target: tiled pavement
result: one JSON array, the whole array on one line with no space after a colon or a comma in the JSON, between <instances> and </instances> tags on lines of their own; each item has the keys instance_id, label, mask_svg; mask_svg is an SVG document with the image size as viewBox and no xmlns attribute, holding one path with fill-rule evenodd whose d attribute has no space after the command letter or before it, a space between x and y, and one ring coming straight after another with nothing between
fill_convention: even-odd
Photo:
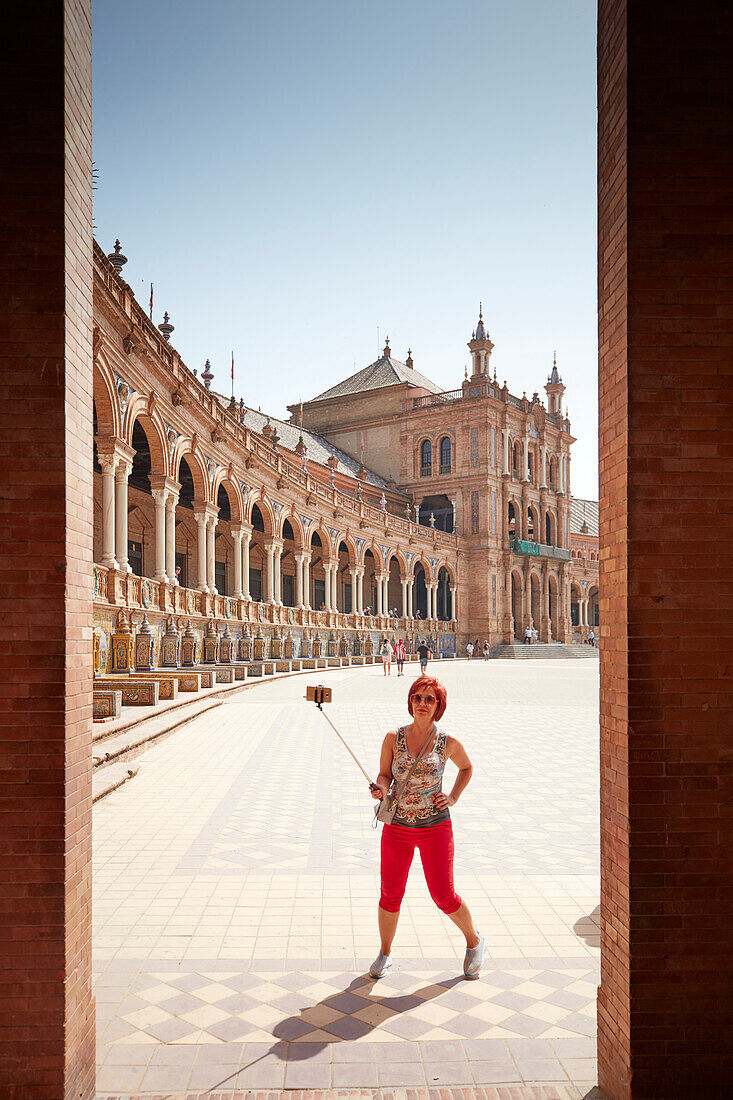
<instances>
[{"instance_id":1,"label":"tiled pavement","mask_svg":"<svg viewBox=\"0 0 733 1100\"><path fill-rule=\"evenodd\" d=\"M372 771L384 731L403 719L408 677L384 679L380 668L345 670L265 684L233 697L140 758L140 775L95 807L95 943L100 1095L175 1095L206 1090L407 1088L488 1085L545 1087L563 1098L585 1097L595 1080L594 1004L597 981L597 665L568 661L444 663L432 666L448 686L449 706L442 725L463 740L474 762L475 777L453 815L457 851L456 880L491 948L480 982L463 981L461 936L431 902L416 859L396 940L394 969L378 984L363 976L377 949L378 833L371 830L372 802L350 758L316 710L302 700L306 682L327 676L335 691L330 715Z\"/></svg>"}]
</instances>

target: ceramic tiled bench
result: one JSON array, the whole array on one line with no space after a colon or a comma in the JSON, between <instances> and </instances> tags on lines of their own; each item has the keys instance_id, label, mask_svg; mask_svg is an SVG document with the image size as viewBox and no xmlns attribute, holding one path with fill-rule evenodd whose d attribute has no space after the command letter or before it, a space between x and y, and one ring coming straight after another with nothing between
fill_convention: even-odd
<instances>
[{"instance_id":1,"label":"ceramic tiled bench","mask_svg":"<svg viewBox=\"0 0 733 1100\"><path fill-rule=\"evenodd\" d=\"M96 690L105 689L121 691L122 696L122 706L156 706L160 699L158 680L147 680L143 678L135 678L131 677L127 679L121 679L105 678L97 682L99 686Z\"/></svg>"},{"instance_id":2,"label":"ceramic tiled bench","mask_svg":"<svg viewBox=\"0 0 733 1100\"><path fill-rule=\"evenodd\" d=\"M121 690L99 689L95 687L93 693L93 722L102 721L117 718L121 716L122 694Z\"/></svg>"}]
</instances>

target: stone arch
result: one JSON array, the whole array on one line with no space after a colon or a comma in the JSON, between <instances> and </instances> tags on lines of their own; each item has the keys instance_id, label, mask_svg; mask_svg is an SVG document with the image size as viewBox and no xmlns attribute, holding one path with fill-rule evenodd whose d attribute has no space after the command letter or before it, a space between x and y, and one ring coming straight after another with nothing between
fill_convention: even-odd
<instances>
[{"instance_id":1,"label":"stone arch","mask_svg":"<svg viewBox=\"0 0 733 1100\"><path fill-rule=\"evenodd\" d=\"M580 628L580 602L582 597L580 585L573 581L570 585L570 606L571 626L574 628Z\"/></svg>"},{"instance_id":2,"label":"stone arch","mask_svg":"<svg viewBox=\"0 0 733 1100\"><path fill-rule=\"evenodd\" d=\"M560 587L556 573L550 572L548 580L549 604L547 611L550 625L551 637L557 639L560 635L560 621L562 612Z\"/></svg>"},{"instance_id":3,"label":"stone arch","mask_svg":"<svg viewBox=\"0 0 733 1100\"><path fill-rule=\"evenodd\" d=\"M557 456L553 454L549 456L548 469L548 487L552 492L557 491L558 481L558 467Z\"/></svg>"},{"instance_id":4,"label":"stone arch","mask_svg":"<svg viewBox=\"0 0 733 1100\"><path fill-rule=\"evenodd\" d=\"M220 469L217 473L212 486L212 501L217 504L220 489L224 488L228 498L231 516L230 523L237 524L242 522L244 515L244 502L239 484L235 478L231 477L226 469Z\"/></svg>"},{"instance_id":5,"label":"stone arch","mask_svg":"<svg viewBox=\"0 0 733 1100\"><path fill-rule=\"evenodd\" d=\"M433 575L432 568L429 560L423 552L417 552L412 564L412 571L414 575L418 565L422 565L425 573L426 580L431 582L436 579Z\"/></svg>"},{"instance_id":6,"label":"stone arch","mask_svg":"<svg viewBox=\"0 0 733 1100\"><path fill-rule=\"evenodd\" d=\"M510 461L510 471L513 478L517 480L521 480L522 468L522 445L520 441L510 437L509 447Z\"/></svg>"},{"instance_id":7,"label":"stone arch","mask_svg":"<svg viewBox=\"0 0 733 1100\"><path fill-rule=\"evenodd\" d=\"M539 543L543 542L542 533L540 529L540 515L538 506L530 502L527 508L527 539Z\"/></svg>"},{"instance_id":8,"label":"stone arch","mask_svg":"<svg viewBox=\"0 0 733 1100\"><path fill-rule=\"evenodd\" d=\"M417 466L420 476L428 476L432 473L433 459L433 441L428 437L423 437L418 443L416 452L417 458Z\"/></svg>"},{"instance_id":9,"label":"stone arch","mask_svg":"<svg viewBox=\"0 0 733 1100\"><path fill-rule=\"evenodd\" d=\"M101 437L113 437L122 438L122 429L120 411L112 373L101 353L93 365L93 399L97 416L97 434Z\"/></svg>"},{"instance_id":10,"label":"stone arch","mask_svg":"<svg viewBox=\"0 0 733 1100\"><path fill-rule=\"evenodd\" d=\"M452 617L452 595L450 589L453 582L446 563L439 563L436 568L437 590L437 616L439 620L446 621L450 621Z\"/></svg>"},{"instance_id":11,"label":"stone arch","mask_svg":"<svg viewBox=\"0 0 733 1100\"><path fill-rule=\"evenodd\" d=\"M255 526L252 518L256 507L262 521L263 530L262 534L268 538L273 538L276 528L276 522L274 513L271 504L264 491L260 489L259 493L251 498L247 512L248 521Z\"/></svg>"},{"instance_id":12,"label":"stone arch","mask_svg":"<svg viewBox=\"0 0 733 1100\"><path fill-rule=\"evenodd\" d=\"M438 446L439 452L439 468L441 473L450 473L453 468L454 457L453 450L453 441L450 434L445 434L440 438Z\"/></svg>"},{"instance_id":13,"label":"stone arch","mask_svg":"<svg viewBox=\"0 0 733 1100\"><path fill-rule=\"evenodd\" d=\"M539 631L541 626L542 620L543 580L541 572L534 567L530 572L530 606L528 609L528 617L532 626Z\"/></svg>"},{"instance_id":14,"label":"stone arch","mask_svg":"<svg viewBox=\"0 0 733 1100\"><path fill-rule=\"evenodd\" d=\"M588 624L597 634L599 629L600 621L599 590L598 585L590 585L587 593L588 605Z\"/></svg>"},{"instance_id":15,"label":"stone arch","mask_svg":"<svg viewBox=\"0 0 733 1100\"><path fill-rule=\"evenodd\" d=\"M193 480L196 502L207 502L209 498L208 486L209 486L207 472L199 454L194 452L191 448L192 441L188 439L178 440L171 463L171 476L180 482L180 462L185 459Z\"/></svg>"},{"instance_id":16,"label":"stone arch","mask_svg":"<svg viewBox=\"0 0 733 1100\"><path fill-rule=\"evenodd\" d=\"M282 525L281 530L284 530L286 522L289 523L293 533L293 541L296 548L300 551L305 550L307 541L305 529L302 521L294 506L290 506L289 510L283 512L282 517Z\"/></svg>"},{"instance_id":17,"label":"stone arch","mask_svg":"<svg viewBox=\"0 0 733 1100\"><path fill-rule=\"evenodd\" d=\"M124 441L129 446L133 446L133 436L135 424L139 423L143 429L148 442L151 458L151 469L153 474L164 476L169 473L168 448L164 425L155 411L150 415L147 411L148 399L139 394L133 399L126 418L124 437Z\"/></svg>"},{"instance_id":18,"label":"stone arch","mask_svg":"<svg viewBox=\"0 0 733 1100\"><path fill-rule=\"evenodd\" d=\"M320 540L324 558L331 559L334 555L334 549L332 545L332 540L328 530L322 521L319 519L314 521L309 530L308 537L308 546L312 548L313 542L313 536L317 534Z\"/></svg>"},{"instance_id":19,"label":"stone arch","mask_svg":"<svg viewBox=\"0 0 733 1100\"><path fill-rule=\"evenodd\" d=\"M557 540L557 515L553 509L547 508L545 515L545 528L543 541L548 545L554 546L558 545ZM580 552L577 553L580 557Z\"/></svg>"},{"instance_id":20,"label":"stone arch","mask_svg":"<svg viewBox=\"0 0 733 1100\"><path fill-rule=\"evenodd\" d=\"M520 569L514 567L511 571L511 612L513 623L513 634L514 638L520 638L523 634L525 623L525 607L524 609L525 598L524 577Z\"/></svg>"}]
</instances>

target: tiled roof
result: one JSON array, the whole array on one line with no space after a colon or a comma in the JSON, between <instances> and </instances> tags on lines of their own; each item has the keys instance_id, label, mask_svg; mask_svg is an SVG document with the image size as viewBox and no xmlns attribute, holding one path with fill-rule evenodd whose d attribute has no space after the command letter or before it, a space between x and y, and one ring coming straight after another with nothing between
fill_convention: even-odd
<instances>
[{"instance_id":1,"label":"tiled roof","mask_svg":"<svg viewBox=\"0 0 733 1100\"><path fill-rule=\"evenodd\" d=\"M572 497L571 503L570 524L571 533L580 534L583 523L588 525L588 534L598 537L599 533L599 508L598 501Z\"/></svg>"},{"instance_id":2,"label":"tiled roof","mask_svg":"<svg viewBox=\"0 0 733 1100\"><path fill-rule=\"evenodd\" d=\"M440 393L442 389L426 377L407 365L390 357L383 356L360 371L320 394L311 400L315 401L362 392L403 383L426 389L433 393Z\"/></svg>"},{"instance_id":3,"label":"tiled roof","mask_svg":"<svg viewBox=\"0 0 733 1100\"><path fill-rule=\"evenodd\" d=\"M325 465L330 456L335 456L338 462L336 472L355 478L360 466L359 462L323 438L308 430L270 416L270 423L277 433L281 445L293 452L301 435L307 449L306 459ZM268 420L267 414L245 406L244 425L251 430L261 434ZM386 479L368 469L365 483L381 490L387 487ZM216 398L224 408L228 408L229 402L222 394L215 393Z\"/></svg>"}]
</instances>

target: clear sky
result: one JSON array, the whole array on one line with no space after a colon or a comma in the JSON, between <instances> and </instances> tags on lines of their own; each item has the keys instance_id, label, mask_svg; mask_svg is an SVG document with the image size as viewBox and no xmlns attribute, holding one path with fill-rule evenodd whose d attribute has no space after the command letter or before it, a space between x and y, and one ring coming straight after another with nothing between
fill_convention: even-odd
<instances>
[{"instance_id":1,"label":"clear sky","mask_svg":"<svg viewBox=\"0 0 733 1100\"><path fill-rule=\"evenodd\" d=\"M144 306L154 282L154 321L167 309L176 328L171 341L192 369L211 359L215 388L228 393L231 350L235 352L236 396L277 416L287 417L286 404L313 396L377 358L377 327L401 361L411 346L416 368L446 389L457 388L470 357L466 346L482 299L498 377L516 394L542 392L556 348L574 435L572 488L575 495L597 498L597 415L595 5L589 0L369 0L196 0L94 0L94 136L96 237L107 252L119 236L129 261L123 273Z\"/></svg>"}]
</instances>

